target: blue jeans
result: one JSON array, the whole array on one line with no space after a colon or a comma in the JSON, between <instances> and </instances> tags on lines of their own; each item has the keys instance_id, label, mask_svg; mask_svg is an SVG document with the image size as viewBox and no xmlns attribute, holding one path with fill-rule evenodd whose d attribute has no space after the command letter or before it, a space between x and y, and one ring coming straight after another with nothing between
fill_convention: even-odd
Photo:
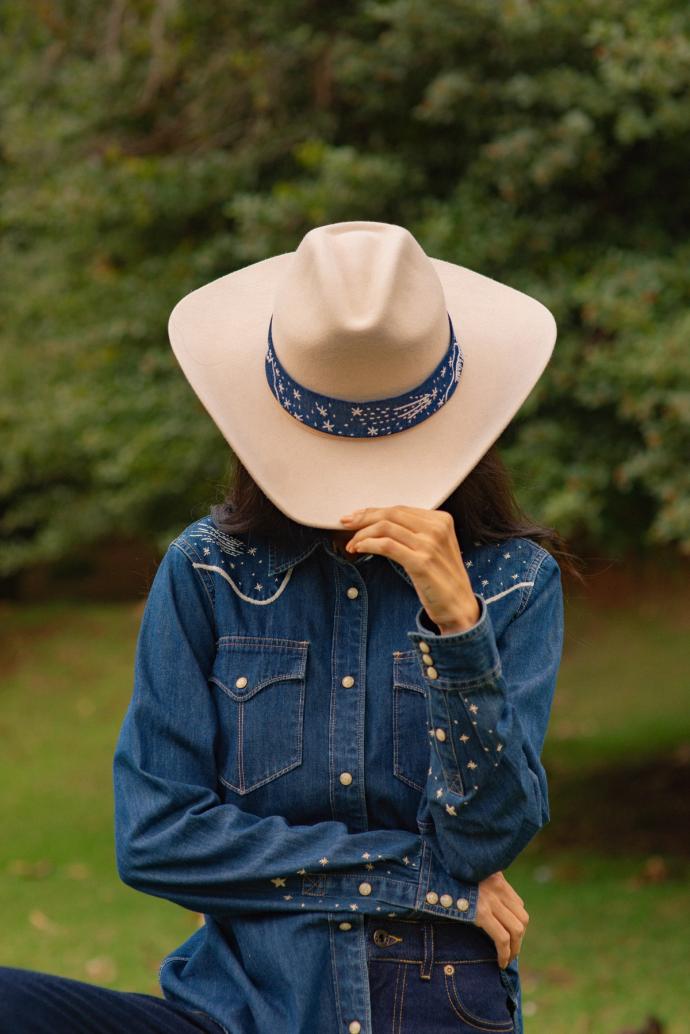
<instances>
[{"instance_id":1,"label":"blue jeans","mask_svg":"<svg viewBox=\"0 0 690 1034\"><path fill-rule=\"evenodd\" d=\"M494 942L482 929L474 925L441 920L382 919L366 917L367 960L371 993L373 1034L475 1034L479 1032L508 1034L516 1029L513 1020L515 1006L502 983Z\"/></svg>"},{"instance_id":2,"label":"blue jeans","mask_svg":"<svg viewBox=\"0 0 690 1034\"><path fill-rule=\"evenodd\" d=\"M192 1011L159 997L133 992L119 991L48 973L22 968L0 966L0 1034L224 1034L222 1026L204 1013Z\"/></svg>"}]
</instances>

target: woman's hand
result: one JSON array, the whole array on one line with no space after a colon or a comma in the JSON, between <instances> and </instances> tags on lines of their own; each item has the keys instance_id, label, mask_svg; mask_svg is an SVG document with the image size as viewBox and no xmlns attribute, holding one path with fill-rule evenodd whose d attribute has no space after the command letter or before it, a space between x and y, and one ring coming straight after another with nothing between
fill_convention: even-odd
<instances>
[{"instance_id":1,"label":"woman's hand","mask_svg":"<svg viewBox=\"0 0 690 1034\"><path fill-rule=\"evenodd\" d=\"M351 552L363 552L388 556L402 565L411 577L421 603L431 621L438 626L442 634L463 631L475 625L481 612L463 562L452 516L448 512L399 505L390 507L366 508L340 518L345 527L357 529L345 548Z\"/></svg>"},{"instance_id":2,"label":"woman's hand","mask_svg":"<svg viewBox=\"0 0 690 1034\"><path fill-rule=\"evenodd\" d=\"M475 924L482 928L492 939L496 947L500 967L505 968L519 952L529 919L529 915L524 908L524 901L510 885L501 872L496 872L480 882L478 895Z\"/></svg>"}]
</instances>

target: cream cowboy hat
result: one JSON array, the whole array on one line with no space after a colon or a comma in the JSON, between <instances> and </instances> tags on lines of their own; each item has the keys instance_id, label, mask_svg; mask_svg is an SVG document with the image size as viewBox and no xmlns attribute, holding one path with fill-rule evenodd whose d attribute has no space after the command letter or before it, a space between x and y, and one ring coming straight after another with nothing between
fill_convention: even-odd
<instances>
[{"instance_id":1,"label":"cream cowboy hat","mask_svg":"<svg viewBox=\"0 0 690 1034\"><path fill-rule=\"evenodd\" d=\"M306 233L295 251L273 256L211 281L183 297L172 309L168 329L172 349L189 383L235 454L270 500L291 519L308 526L342 530L339 516L356 508L402 504L435 510L468 474L520 408L549 361L558 334L554 317L542 303L518 290L457 264L429 257L407 229L382 222L354 221L319 226Z\"/></svg>"}]
</instances>

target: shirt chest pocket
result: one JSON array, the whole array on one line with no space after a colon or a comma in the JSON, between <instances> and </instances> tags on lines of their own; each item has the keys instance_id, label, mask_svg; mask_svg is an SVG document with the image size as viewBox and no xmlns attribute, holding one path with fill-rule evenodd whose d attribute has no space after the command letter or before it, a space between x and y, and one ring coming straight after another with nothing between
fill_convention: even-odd
<instances>
[{"instance_id":1,"label":"shirt chest pocket","mask_svg":"<svg viewBox=\"0 0 690 1034\"><path fill-rule=\"evenodd\" d=\"M218 772L220 781L238 794L246 794L287 773L302 763L305 688L308 642L281 638L228 635L219 640L210 682L215 695L219 726L217 750Z\"/></svg>"},{"instance_id":2,"label":"shirt chest pocket","mask_svg":"<svg viewBox=\"0 0 690 1034\"><path fill-rule=\"evenodd\" d=\"M424 790L430 761L426 692L424 680L416 650L396 651L393 655L393 772L398 779L419 791Z\"/></svg>"}]
</instances>

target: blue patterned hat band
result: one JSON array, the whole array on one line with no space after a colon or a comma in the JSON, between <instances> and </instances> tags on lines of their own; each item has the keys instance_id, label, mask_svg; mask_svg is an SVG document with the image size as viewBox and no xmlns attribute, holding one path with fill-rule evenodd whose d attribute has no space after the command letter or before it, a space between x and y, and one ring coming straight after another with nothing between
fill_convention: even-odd
<instances>
[{"instance_id":1,"label":"blue patterned hat band","mask_svg":"<svg viewBox=\"0 0 690 1034\"><path fill-rule=\"evenodd\" d=\"M425 420L444 405L454 393L460 378L463 364L463 355L455 335L451 318L449 313L450 340L446 352L432 373L418 386L400 395L368 401L347 400L325 395L309 390L290 376L280 362L274 348L272 336L272 316L268 331L268 346L265 359L265 373L271 391L283 408L296 419L324 433L352 437L370 437L395 434Z\"/></svg>"}]
</instances>

